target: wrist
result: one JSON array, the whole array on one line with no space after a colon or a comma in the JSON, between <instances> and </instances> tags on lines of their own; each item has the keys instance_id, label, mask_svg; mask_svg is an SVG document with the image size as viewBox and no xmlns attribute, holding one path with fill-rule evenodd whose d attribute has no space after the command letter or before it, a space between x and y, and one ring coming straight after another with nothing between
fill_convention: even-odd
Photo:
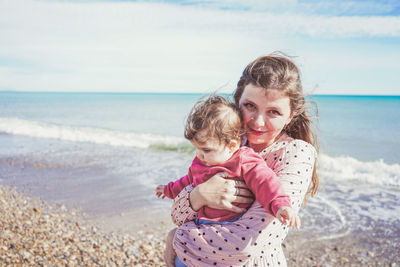
<instances>
[{"instance_id":1,"label":"wrist","mask_svg":"<svg viewBox=\"0 0 400 267\"><path fill-rule=\"evenodd\" d=\"M191 207L194 211L198 211L203 205L204 207L204 202L202 199L201 193L199 191L199 186L195 187L189 194L189 203Z\"/></svg>"}]
</instances>

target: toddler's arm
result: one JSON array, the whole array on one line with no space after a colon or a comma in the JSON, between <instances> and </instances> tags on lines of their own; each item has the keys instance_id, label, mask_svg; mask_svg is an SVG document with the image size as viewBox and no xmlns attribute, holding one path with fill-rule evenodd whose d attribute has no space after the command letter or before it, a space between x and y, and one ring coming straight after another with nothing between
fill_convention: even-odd
<instances>
[{"instance_id":1,"label":"toddler's arm","mask_svg":"<svg viewBox=\"0 0 400 267\"><path fill-rule=\"evenodd\" d=\"M171 199L175 199L175 198L186 186L191 185L193 181L191 173L191 169L189 168L189 173L178 180L173 182L170 182L166 185L158 185L156 188L156 195L159 199L160 197L163 199L166 197Z\"/></svg>"},{"instance_id":2,"label":"toddler's arm","mask_svg":"<svg viewBox=\"0 0 400 267\"><path fill-rule=\"evenodd\" d=\"M242 176L248 186L254 194L258 202L263 205L266 210L273 215L276 216L278 209L284 206L289 208L291 205L289 196L285 193L279 179L273 170L267 166L266 162L258 155L253 152L250 152L243 156L242 167Z\"/></svg>"},{"instance_id":3,"label":"toddler's arm","mask_svg":"<svg viewBox=\"0 0 400 267\"><path fill-rule=\"evenodd\" d=\"M170 182L166 185L163 188L163 194L167 197L171 199L174 199L185 187L193 183L191 176L190 170L189 168L189 173L178 180L174 182Z\"/></svg>"}]
</instances>

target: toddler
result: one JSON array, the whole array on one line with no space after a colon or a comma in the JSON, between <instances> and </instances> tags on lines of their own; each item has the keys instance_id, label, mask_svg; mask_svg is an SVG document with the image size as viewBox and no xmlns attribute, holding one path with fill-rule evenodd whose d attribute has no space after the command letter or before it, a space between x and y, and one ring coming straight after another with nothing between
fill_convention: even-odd
<instances>
[{"instance_id":1,"label":"toddler","mask_svg":"<svg viewBox=\"0 0 400 267\"><path fill-rule=\"evenodd\" d=\"M185 129L185 138L189 140L196 149L196 155L189 169L188 174L176 181L163 185L158 185L156 189L156 197L167 197L173 199L188 185L196 186L206 181L218 173L223 172L233 180L245 182L254 195L257 201L270 213L283 223L290 222L296 216L290 205L290 199L284 192L276 175L266 164L264 160L250 148L245 146L240 147L242 132L242 124L239 109L232 103L220 96L213 95L204 100L199 100L193 107L188 117ZM216 209L205 206L198 211L197 224L214 223L220 224L237 220L242 215L231 211ZM240 207L249 208L250 204L241 204Z\"/></svg>"}]
</instances>

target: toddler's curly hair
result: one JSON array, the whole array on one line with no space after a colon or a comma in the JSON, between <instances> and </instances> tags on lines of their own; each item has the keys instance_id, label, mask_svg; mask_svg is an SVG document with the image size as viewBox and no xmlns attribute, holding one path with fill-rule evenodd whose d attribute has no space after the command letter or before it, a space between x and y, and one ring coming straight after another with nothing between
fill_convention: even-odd
<instances>
[{"instance_id":1,"label":"toddler's curly hair","mask_svg":"<svg viewBox=\"0 0 400 267\"><path fill-rule=\"evenodd\" d=\"M242 135L242 122L239 108L233 103L221 96L213 94L206 98L204 97L200 99L195 103L190 112L187 119L184 135L187 140L194 140L199 143L205 143L208 139L213 138L217 139L221 143L229 144L231 140L236 140L240 142ZM201 136L207 136L203 140L199 140L198 132L205 130L206 134Z\"/></svg>"}]
</instances>

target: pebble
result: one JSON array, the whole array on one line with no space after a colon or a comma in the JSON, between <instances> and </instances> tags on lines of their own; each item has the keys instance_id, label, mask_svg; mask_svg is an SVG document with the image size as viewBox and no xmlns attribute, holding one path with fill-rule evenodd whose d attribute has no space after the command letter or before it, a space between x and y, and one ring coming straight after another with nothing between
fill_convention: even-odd
<instances>
[{"instance_id":1,"label":"pebble","mask_svg":"<svg viewBox=\"0 0 400 267\"><path fill-rule=\"evenodd\" d=\"M341 261L345 262L349 262L349 259L345 257L341 257L340 260Z\"/></svg>"}]
</instances>

